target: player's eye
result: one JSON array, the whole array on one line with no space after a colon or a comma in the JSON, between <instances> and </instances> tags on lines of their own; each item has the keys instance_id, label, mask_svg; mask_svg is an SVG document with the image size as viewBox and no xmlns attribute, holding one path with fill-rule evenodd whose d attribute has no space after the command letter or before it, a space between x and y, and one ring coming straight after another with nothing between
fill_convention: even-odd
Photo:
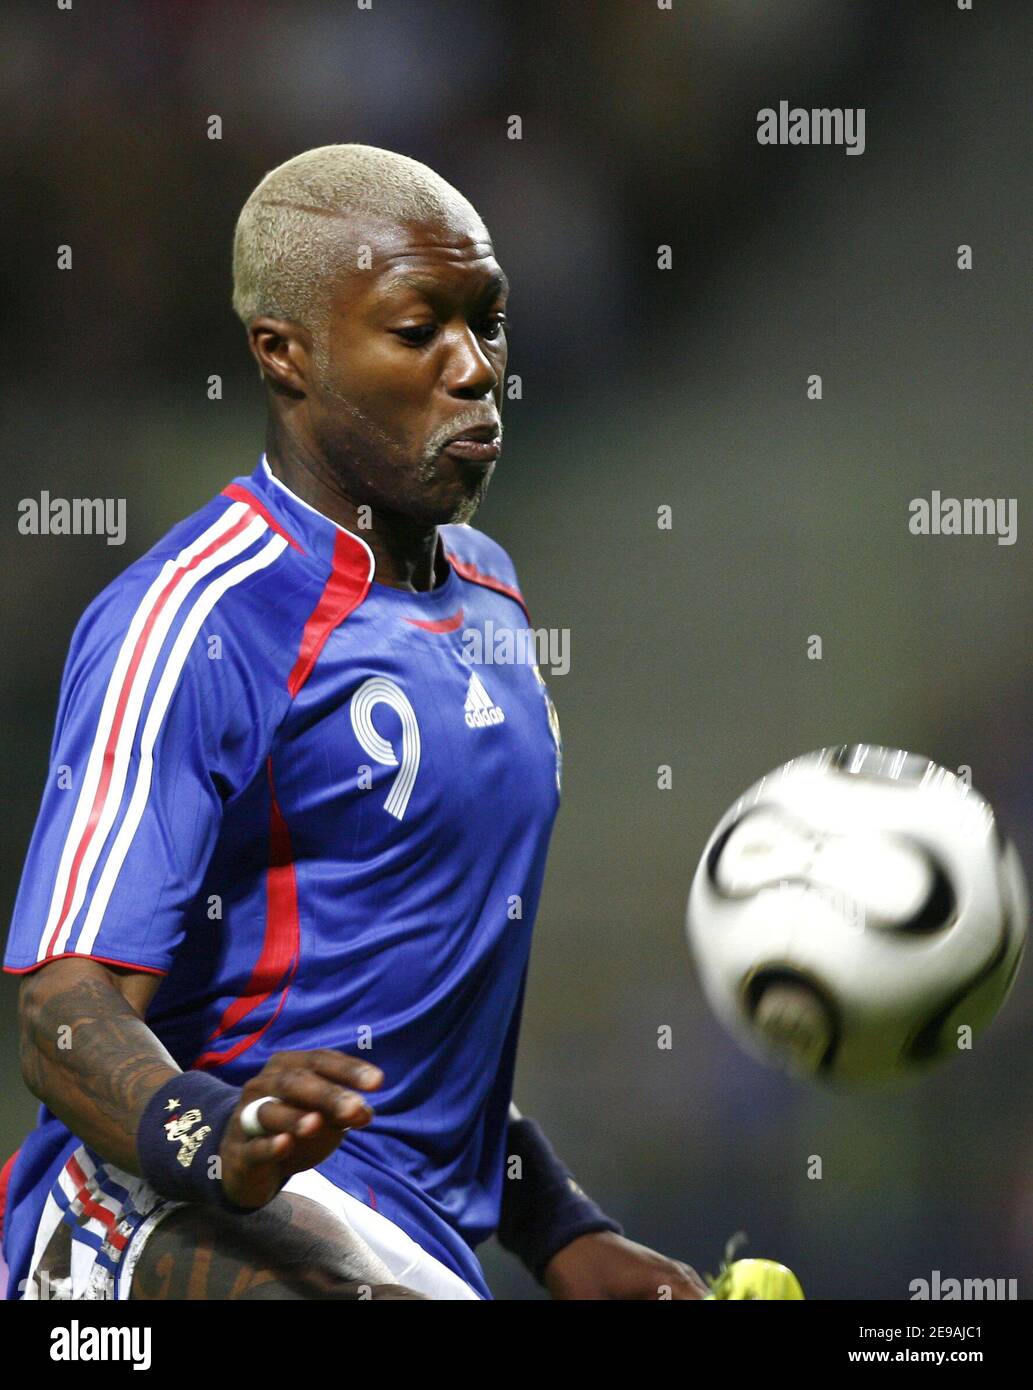
<instances>
[{"instance_id":1,"label":"player's eye","mask_svg":"<svg viewBox=\"0 0 1033 1390\"><path fill-rule=\"evenodd\" d=\"M422 346L430 342L437 330L437 324L422 324L405 326L390 330L405 342L415 346ZM509 322L505 314L497 313L486 317L478 327L478 333L489 341L497 341L502 335Z\"/></svg>"},{"instance_id":2,"label":"player's eye","mask_svg":"<svg viewBox=\"0 0 1033 1390\"><path fill-rule=\"evenodd\" d=\"M404 341L417 346L421 346L428 342L436 330L436 326L431 324L409 326L391 330Z\"/></svg>"},{"instance_id":3,"label":"player's eye","mask_svg":"<svg viewBox=\"0 0 1033 1390\"><path fill-rule=\"evenodd\" d=\"M482 329L482 335L492 341L497 340L506 328L510 325L510 321L505 314L499 313L490 316L485 322Z\"/></svg>"}]
</instances>

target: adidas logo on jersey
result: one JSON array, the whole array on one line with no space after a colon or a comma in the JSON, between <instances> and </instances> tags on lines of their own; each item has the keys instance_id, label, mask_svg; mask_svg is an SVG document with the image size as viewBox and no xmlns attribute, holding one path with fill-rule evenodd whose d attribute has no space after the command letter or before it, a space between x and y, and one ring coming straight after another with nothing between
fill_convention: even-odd
<instances>
[{"instance_id":1,"label":"adidas logo on jersey","mask_svg":"<svg viewBox=\"0 0 1033 1390\"><path fill-rule=\"evenodd\" d=\"M503 710L493 703L479 677L475 673L471 675L464 707L466 724L471 728L482 728L504 722L505 716Z\"/></svg>"}]
</instances>

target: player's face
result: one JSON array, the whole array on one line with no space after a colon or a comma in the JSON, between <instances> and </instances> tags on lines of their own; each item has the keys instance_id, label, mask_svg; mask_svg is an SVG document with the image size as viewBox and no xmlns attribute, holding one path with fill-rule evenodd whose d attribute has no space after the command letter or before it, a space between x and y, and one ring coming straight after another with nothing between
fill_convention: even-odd
<instances>
[{"instance_id":1,"label":"player's face","mask_svg":"<svg viewBox=\"0 0 1033 1390\"><path fill-rule=\"evenodd\" d=\"M372 248L372 269L348 274L332 290L330 319L326 337L314 345L315 380L309 397L310 423L322 456L337 472L351 499L428 525L467 520L476 509L489 483L501 442L501 407L507 349L504 321L507 286L482 223L458 215L446 221L366 225L360 240ZM458 432L477 429L479 440L449 443Z\"/></svg>"}]
</instances>

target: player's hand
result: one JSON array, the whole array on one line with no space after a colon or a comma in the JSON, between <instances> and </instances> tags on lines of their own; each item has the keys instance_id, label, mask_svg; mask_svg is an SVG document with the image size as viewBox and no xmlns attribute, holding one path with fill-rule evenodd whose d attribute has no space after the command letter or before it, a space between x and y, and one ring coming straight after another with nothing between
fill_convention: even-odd
<instances>
[{"instance_id":1,"label":"player's hand","mask_svg":"<svg viewBox=\"0 0 1033 1390\"><path fill-rule=\"evenodd\" d=\"M552 1298L566 1300L703 1300L708 1290L696 1272L687 1264L667 1257L612 1232L600 1232L579 1237L552 1257L544 1272L544 1282Z\"/></svg>"},{"instance_id":2,"label":"player's hand","mask_svg":"<svg viewBox=\"0 0 1033 1390\"><path fill-rule=\"evenodd\" d=\"M290 1176L324 1161L340 1144L346 1130L366 1126L373 1117L373 1110L360 1092L375 1091L384 1081L383 1073L373 1064L332 1049L277 1053L243 1086L241 1100L227 1127L220 1148L222 1188L227 1198L241 1206L258 1208L272 1199ZM262 1105L257 1116L269 1135L250 1137L241 1128L240 1115L246 1105L266 1095L280 1098Z\"/></svg>"}]
</instances>

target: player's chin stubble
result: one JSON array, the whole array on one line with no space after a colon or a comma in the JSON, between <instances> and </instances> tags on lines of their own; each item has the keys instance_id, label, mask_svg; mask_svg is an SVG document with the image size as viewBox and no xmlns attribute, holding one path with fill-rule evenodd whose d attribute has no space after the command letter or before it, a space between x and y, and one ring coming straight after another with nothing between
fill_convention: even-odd
<instances>
[{"instance_id":1,"label":"player's chin stubble","mask_svg":"<svg viewBox=\"0 0 1033 1390\"><path fill-rule=\"evenodd\" d=\"M442 524L460 524L468 522L478 509L488 488L494 467L484 472L467 474L462 464L455 464L452 470L456 482L451 484L441 476L442 459L440 446L434 447L427 446L424 450L416 469L415 478L421 490L427 493L447 494L458 486L463 490L449 508Z\"/></svg>"},{"instance_id":2,"label":"player's chin stubble","mask_svg":"<svg viewBox=\"0 0 1033 1390\"><path fill-rule=\"evenodd\" d=\"M429 438L423 448L415 475L418 482L425 490L443 482L441 475L443 450L454 435L465 428L471 428L483 422L483 408L470 410L448 421ZM446 520L454 524L467 522L476 512L484 498L494 471L494 463L484 470L453 460L448 460L455 481L462 490ZM503 429L499 424L500 440ZM450 483L444 481L445 489Z\"/></svg>"},{"instance_id":3,"label":"player's chin stubble","mask_svg":"<svg viewBox=\"0 0 1033 1390\"><path fill-rule=\"evenodd\" d=\"M332 379L326 350L317 344L315 355L316 380L324 397L334 402L355 426L362 441L358 448L346 446L344 453L355 464L362 460L359 471L371 479L376 475L378 458L405 459L402 446L337 387ZM421 496L454 490L441 475L441 458L444 447L457 430L480 423L483 418L483 410L469 410L469 421L463 415L441 426L424 444L412 475ZM454 468L455 482L462 491L448 506L437 524L465 523L475 514L484 499L495 465L484 472L464 469L461 463Z\"/></svg>"}]
</instances>

